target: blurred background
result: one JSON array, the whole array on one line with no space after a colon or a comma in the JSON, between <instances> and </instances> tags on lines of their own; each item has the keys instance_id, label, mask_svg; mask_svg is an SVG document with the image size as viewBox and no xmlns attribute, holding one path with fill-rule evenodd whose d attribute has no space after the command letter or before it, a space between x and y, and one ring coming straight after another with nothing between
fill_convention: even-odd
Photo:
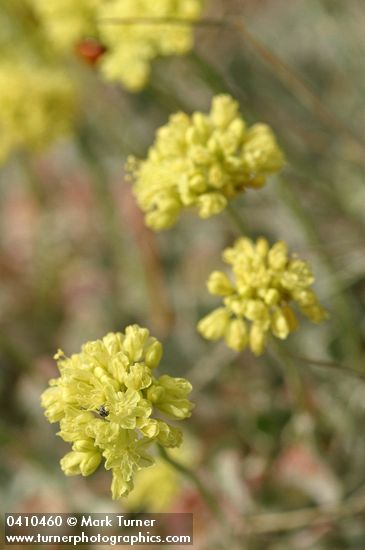
<instances>
[{"instance_id":1,"label":"blurred background","mask_svg":"<svg viewBox=\"0 0 365 550\"><path fill-rule=\"evenodd\" d=\"M194 549L211 549L224 535L194 487L162 462L142 473L130 498L117 503L110 501L110 474L102 469L89 478L65 478L58 461L69 449L44 418L38 398L57 371L53 356L59 347L69 354L78 351L82 343L135 322L146 327L165 344L161 372L187 377L193 384L196 407L191 419L185 422L185 446L175 456L194 470L209 486L228 521L235 525L238 535L232 548L281 550L365 548L365 107L365 4L360 0L205 0L204 16L223 20L223 25L196 25L194 50L184 56L155 59L147 87L137 95L103 79L97 66L100 44L83 42L57 60L43 43L44 33L32 2L3 1L0 10L0 324L0 512L36 512L179 511L194 512L196 520ZM155 235L146 228L122 169L128 154L144 157L157 129L177 110L207 112L214 93L231 93L240 103L243 116L249 123L260 121L272 125L288 161L285 171L258 192L248 192L233 204L253 237L264 235L272 241L283 239L314 267L318 297L330 311L331 319L319 327L302 320L300 331L259 359L248 352L236 354L222 345L203 341L195 330L197 320L218 304L204 286L210 271L222 268L220 252L240 234L227 213L201 222L194 212L185 214L175 228ZM32 83L38 74L56 88L48 94L39 113ZM41 139L31 133L37 125Z\"/></svg>"}]
</instances>

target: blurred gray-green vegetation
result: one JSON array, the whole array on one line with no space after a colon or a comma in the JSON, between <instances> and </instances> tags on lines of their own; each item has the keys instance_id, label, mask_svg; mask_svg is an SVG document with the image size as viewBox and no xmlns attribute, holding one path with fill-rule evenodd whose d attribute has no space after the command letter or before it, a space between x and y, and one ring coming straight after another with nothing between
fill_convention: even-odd
<instances>
[{"instance_id":1,"label":"blurred gray-green vegetation","mask_svg":"<svg viewBox=\"0 0 365 550\"><path fill-rule=\"evenodd\" d=\"M128 502L111 503L109 474L102 470L89 478L65 478L59 467L59 459L69 449L43 417L38 397L57 370L52 357L58 347L76 353L82 343L137 321L164 342L163 371L187 377L193 384L196 409L185 425L193 450L195 470L210 486L224 513L240 532L238 548L281 550L303 549L320 550L364 549L365 545L365 108L365 6L361 0L260 0L206 0L205 16L222 20L226 25L196 25L194 52L180 58L172 57L155 60L149 85L140 94L130 94L117 85L104 82L96 69L73 57L64 66L77 88L78 104L69 135L36 152L17 150L0 169L0 408L0 499L2 512L28 512L107 511L128 509ZM317 327L303 320L296 334L258 359L248 352L237 354L220 345L203 341L196 332L196 321L217 304L204 287L210 271L222 268L220 253L240 233L227 212L203 222L193 213L186 213L175 228L155 235L146 229L122 170L128 154L144 156L157 130L175 110L207 111L213 94L226 91L239 100L246 121L264 121L272 126L287 157L287 168L260 191L247 192L232 204L253 237L264 235L272 241L283 239L313 266L317 294L332 315L329 321ZM194 549L212 549L211 534L218 530L193 487L183 481L168 510L193 511L199 520ZM294 510L305 512L312 507L316 514L292 525ZM274 512L280 514L276 519L261 515Z\"/></svg>"}]
</instances>

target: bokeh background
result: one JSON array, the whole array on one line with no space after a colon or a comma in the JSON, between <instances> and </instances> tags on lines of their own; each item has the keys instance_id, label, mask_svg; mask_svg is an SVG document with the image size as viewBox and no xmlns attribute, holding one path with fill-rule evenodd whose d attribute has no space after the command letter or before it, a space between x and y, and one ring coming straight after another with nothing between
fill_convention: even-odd
<instances>
[{"instance_id":1,"label":"bokeh background","mask_svg":"<svg viewBox=\"0 0 365 550\"><path fill-rule=\"evenodd\" d=\"M195 470L208 485L237 533L231 548L283 550L301 549L324 550L364 549L365 545L365 308L365 40L365 4L360 0L206 0L205 16L220 19L224 25L197 25L194 51L184 56L156 59L148 86L136 95L102 79L97 68L76 51L61 67L72 83L77 98L75 111L65 110L70 131L58 139L53 136L35 150L24 146L10 151L0 166L0 444L0 512L153 511L187 511L196 514L195 549L217 548L225 536L192 484L159 462L137 481L136 490L126 501L111 503L109 474L101 469L90 478L65 478L58 463L69 446L54 435L57 429L46 422L38 398L57 371L52 356L59 347L71 354L84 342L137 322L164 342L163 371L192 380L196 407L191 419L185 422L186 442L176 457ZM212 95L222 92L234 95L247 122L264 121L272 126L289 161L283 173L258 192L248 192L233 204L253 237L263 235L272 240L283 239L314 266L317 293L331 314L330 320L319 327L306 323L279 348L272 347L261 359L247 353L236 354L219 344L204 342L195 331L196 321L217 304L204 287L210 271L221 268L220 252L240 234L233 220L225 213L204 222L187 212L174 229L155 235L146 228L122 169L129 153L144 157L157 129L174 111L208 111ZM16 42L18 60L23 59L39 24L31 9L12 10L8 1L0 9L0 36L12 36L8 29L21 26L22 40ZM31 100L18 115L20 133L32 109ZM49 103L50 130L57 104ZM0 119L0 148L6 133ZM19 91L9 83L9 98Z\"/></svg>"}]
</instances>

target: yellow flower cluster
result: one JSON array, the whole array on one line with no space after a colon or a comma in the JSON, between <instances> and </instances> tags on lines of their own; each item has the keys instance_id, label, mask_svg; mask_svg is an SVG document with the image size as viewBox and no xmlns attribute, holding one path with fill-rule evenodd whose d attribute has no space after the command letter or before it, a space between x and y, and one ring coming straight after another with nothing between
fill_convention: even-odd
<instances>
[{"instance_id":1,"label":"yellow flower cluster","mask_svg":"<svg viewBox=\"0 0 365 550\"><path fill-rule=\"evenodd\" d=\"M146 214L146 224L156 230L165 229L175 224L183 207L197 206L200 218L207 218L222 211L227 206L227 201L248 188L259 188L263 186L268 176L277 172L283 167L284 157L271 130L267 125L259 123L247 128L239 112L239 103L227 95L218 95L213 100L211 110L207 116L199 111L190 116L181 112L173 115L167 124L158 130L155 143L150 149L146 160L140 161L130 158L127 168L135 181L134 191L139 205Z\"/></svg>"},{"instance_id":2,"label":"yellow flower cluster","mask_svg":"<svg viewBox=\"0 0 365 550\"><path fill-rule=\"evenodd\" d=\"M315 323L319 323L328 315L319 303L314 291L310 288L314 281L314 277L308 264L294 255L289 255L287 245L282 241L277 242L270 248L268 242L263 238L259 238L255 243L247 238L239 238L232 248L227 248L223 253L223 260L232 267L233 282L222 271L214 271L206 282L210 293L224 298L224 306L217 309L202 319L198 324L198 330L207 340L217 340L223 337L228 347L240 351L249 346L254 354L259 355L263 353L269 331L278 339L286 339L290 332L296 329L298 322L292 306L296 304L302 313Z\"/></svg>"},{"instance_id":3,"label":"yellow flower cluster","mask_svg":"<svg viewBox=\"0 0 365 550\"><path fill-rule=\"evenodd\" d=\"M0 64L0 162L4 161L9 154L14 150L22 147L36 149L44 146L60 135L67 133L72 122L75 100L75 93L72 83L62 71L45 65L30 64L28 60L14 64L8 61L2 60Z\"/></svg>"},{"instance_id":4,"label":"yellow flower cluster","mask_svg":"<svg viewBox=\"0 0 365 550\"><path fill-rule=\"evenodd\" d=\"M82 0L76 1L72 0L32 0L41 18L43 25L55 44L63 51L73 50L77 43L89 38L93 38L101 42L106 48L106 53L100 58L100 66L107 80L120 81L130 91L139 91L146 85L150 72L151 61L158 56L181 55L187 53L193 46L193 34L191 25L178 25L174 23L153 22L153 19L182 19L194 21L199 18L202 8L202 0Z\"/></svg>"},{"instance_id":5,"label":"yellow flower cluster","mask_svg":"<svg viewBox=\"0 0 365 550\"><path fill-rule=\"evenodd\" d=\"M159 364L162 354L162 347L159 341L149 335L149 331L136 325L126 327L125 333L110 333L101 340L86 343L79 353L66 358L61 350L55 357L58 361L60 377L50 381L50 386L42 395L42 404L49 422L60 422L60 436L66 441L72 443L72 451L63 457L61 466L66 475L89 475L93 473L104 457L106 470L112 470L113 477L111 487L113 500L128 494L133 487L134 474L143 467L151 465L154 461L148 450L154 442L164 447L179 447L183 438L180 430L161 419L161 415L176 420L181 420L190 416L193 406L187 397L192 388L187 380L166 375L156 378L152 372Z\"/></svg>"}]
</instances>

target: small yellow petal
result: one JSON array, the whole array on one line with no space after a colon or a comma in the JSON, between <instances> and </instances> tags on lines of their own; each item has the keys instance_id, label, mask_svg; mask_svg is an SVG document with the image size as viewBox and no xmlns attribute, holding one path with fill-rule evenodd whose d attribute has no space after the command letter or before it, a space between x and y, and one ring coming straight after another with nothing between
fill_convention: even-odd
<instances>
[{"instance_id":1,"label":"small yellow petal","mask_svg":"<svg viewBox=\"0 0 365 550\"><path fill-rule=\"evenodd\" d=\"M241 319L235 319L230 322L225 334L225 341L228 347L237 351L241 351L247 346L248 340L248 335L247 328L245 322Z\"/></svg>"}]
</instances>

